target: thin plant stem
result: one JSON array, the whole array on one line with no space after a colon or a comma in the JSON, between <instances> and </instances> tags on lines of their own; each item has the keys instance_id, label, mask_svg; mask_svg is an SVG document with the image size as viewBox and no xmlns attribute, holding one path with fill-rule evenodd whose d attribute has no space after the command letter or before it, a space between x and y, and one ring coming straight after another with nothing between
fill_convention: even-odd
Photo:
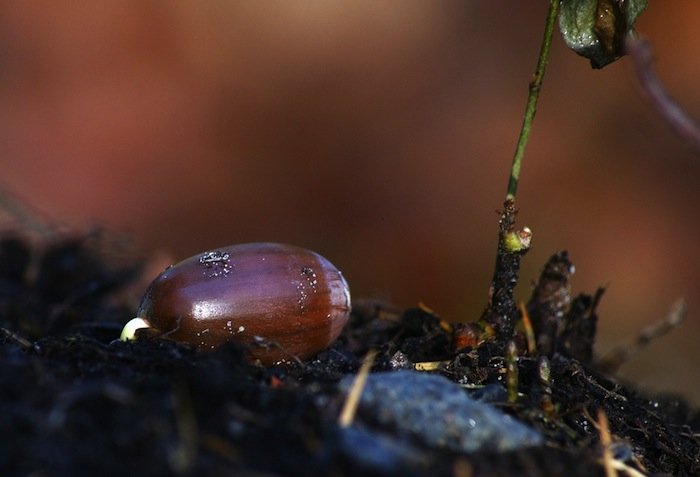
<instances>
[{"instance_id":1,"label":"thin plant stem","mask_svg":"<svg viewBox=\"0 0 700 477\"><path fill-rule=\"evenodd\" d=\"M535 73L529 87L529 91L526 108L521 129L513 159L506 197L506 201L514 201L516 195L520 173L522 160L531 131L532 124L535 116L537 103L549 57L549 53L560 3L560 0L550 0L545 29Z\"/></svg>"},{"instance_id":2,"label":"thin plant stem","mask_svg":"<svg viewBox=\"0 0 700 477\"><path fill-rule=\"evenodd\" d=\"M697 152L700 151L700 127L677 103L670 95L656 74L652 66L653 53L650 44L645 38L629 35L626 41L626 49L633 61L636 74L653 107L659 112L664 121Z\"/></svg>"},{"instance_id":3,"label":"thin plant stem","mask_svg":"<svg viewBox=\"0 0 700 477\"><path fill-rule=\"evenodd\" d=\"M487 329L493 330L499 339L508 340L513 336L517 317L517 308L514 296L514 289L518 282L520 262L521 257L528 251L532 232L526 227L518 231L514 230L517 211L515 199L523 154L529 137L548 58L555 24L561 0L550 0L549 10L535 74L530 82L528 100L517 146L514 156L508 188L499 223L499 236L495 268L489 292L489 301L479 321Z\"/></svg>"}]
</instances>

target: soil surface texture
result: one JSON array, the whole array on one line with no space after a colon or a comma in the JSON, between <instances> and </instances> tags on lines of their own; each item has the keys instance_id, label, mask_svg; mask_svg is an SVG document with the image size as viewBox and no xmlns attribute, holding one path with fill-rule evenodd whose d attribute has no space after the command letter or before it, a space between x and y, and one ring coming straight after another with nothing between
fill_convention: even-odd
<instances>
[{"instance_id":1,"label":"soil surface texture","mask_svg":"<svg viewBox=\"0 0 700 477\"><path fill-rule=\"evenodd\" d=\"M606 476L605 465L617 468L618 475L700 475L700 414L679 398L643 395L597 367L592 351L595 336L596 306L603 292L572 297L567 284L572 268L564 251L548 261L525 309L534 335L520 322L512 339L503 340L476 317L473 324L449 324L424 308L401 310L370 301L355 300L349 323L338 340L311 360L266 367L247 361L245 349L234 343L203 353L164 338L119 342L121 327L133 317L135 305L124 293L139 282L140 264L115 260L98 238L84 237L57 240L41 247L17 234L0 239L0 472L1 476L162 475L205 476L211 475L282 476L308 475L449 476ZM363 361L371 350L378 352L351 423L341 426L339 418Z\"/></svg>"}]
</instances>

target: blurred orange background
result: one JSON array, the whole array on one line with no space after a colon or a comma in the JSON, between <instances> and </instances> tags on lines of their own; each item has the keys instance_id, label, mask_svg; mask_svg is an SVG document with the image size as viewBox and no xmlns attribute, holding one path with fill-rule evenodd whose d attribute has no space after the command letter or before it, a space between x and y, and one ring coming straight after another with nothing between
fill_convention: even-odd
<instances>
[{"instance_id":1,"label":"blurred orange background","mask_svg":"<svg viewBox=\"0 0 700 477\"><path fill-rule=\"evenodd\" d=\"M131 235L145 254L166 252L174 261L215 246L252 241L279 241L301 245L325 255L347 275L354 297L383 298L405 308L422 301L448 320L476 320L484 305L493 266L497 229L496 209L501 206L548 2L482 1L421 1L172 2L115 0L99 2L4 2L0 9L0 161L3 187L53 221L79 228L91 223ZM600 310L599 354L636 334L643 326L662 318L675 298L686 296L690 315L681 329L657 341L623 368L621 375L645 389L680 392L700 404L700 224L697 219L700 155L688 149L646 103L627 58L597 72L567 48L557 33L531 140L525 158L518 199L520 224L534 229L533 250L524 258L519 293L523 299L549 254L567 248L577 268L573 289L592 293L598 285L608 285ZM668 2L652 2L637 24L654 46L657 72L679 104L700 119L700 29L700 2L689 0Z\"/></svg>"}]
</instances>

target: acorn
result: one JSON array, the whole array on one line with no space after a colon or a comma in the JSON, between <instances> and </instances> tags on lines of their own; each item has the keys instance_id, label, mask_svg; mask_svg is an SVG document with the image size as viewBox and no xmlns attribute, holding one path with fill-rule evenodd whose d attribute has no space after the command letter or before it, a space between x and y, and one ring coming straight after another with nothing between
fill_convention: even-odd
<instances>
[{"instance_id":1,"label":"acorn","mask_svg":"<svg viewBox=\"0 0 700 477\"><path fill-rule=\"evenodd\" d=\"M201 253L169 267L150 284L138 308L137 317L127 323L122 332L122 339L127 340L142 335L152 335L187 343L203 350L213 349L226 342L233 341L247 345L250 359L268 365L283 361L309 358L328 346L337 338L348 319L351 305L348 285L341 272L320 254L295 246L273 243L251 243L226 247Z\"/></svg>"}]
</instances>

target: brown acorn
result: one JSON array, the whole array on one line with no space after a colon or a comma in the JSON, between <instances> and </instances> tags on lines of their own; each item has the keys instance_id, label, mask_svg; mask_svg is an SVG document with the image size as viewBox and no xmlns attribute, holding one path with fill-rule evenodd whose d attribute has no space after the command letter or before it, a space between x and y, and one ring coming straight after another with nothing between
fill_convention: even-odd
<instances>
[{"instance_id":1,"label":"brown acorn","mask_svg":"<svg viewBox=\"0 0 700 477\"><path fill-rule=\"evenodd\" d=\"M200 349L211 349L230 340L248 345L250 358L267 365L286 360L309 358L328 346L338 337L349 316L350 308L349 288L342 274L327 260L316 253L299 247L273 243L252 243L226 247L202 253L169 267L152 282L142 300L135 319L126 324L121 339L132 339L138 328L150 328L149 333L190 344Z\"/></svg>"}]
</instances>

